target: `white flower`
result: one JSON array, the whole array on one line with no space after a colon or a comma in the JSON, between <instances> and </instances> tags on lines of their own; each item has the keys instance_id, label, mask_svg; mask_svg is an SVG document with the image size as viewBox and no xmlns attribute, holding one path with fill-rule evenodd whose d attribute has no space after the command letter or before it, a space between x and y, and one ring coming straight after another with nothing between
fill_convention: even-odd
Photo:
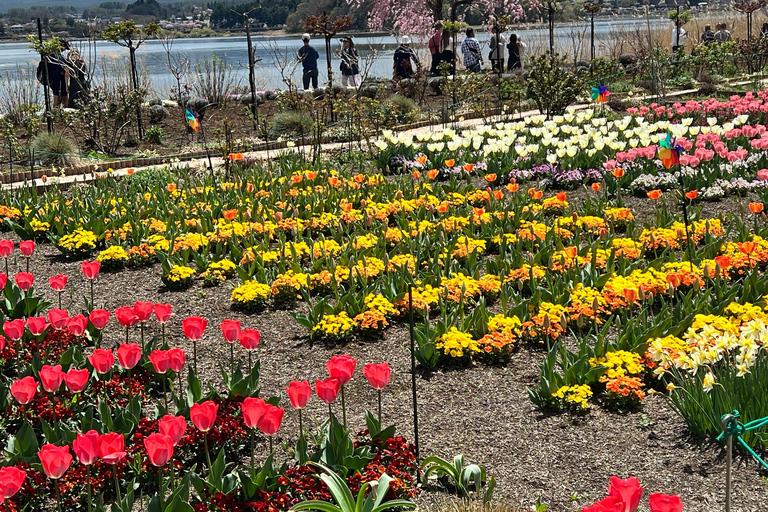
<instances>
[{"instance_id":1,"label":"white flower","mask_svg":"<svg viewBox=\"0 0 768 512\"><path fill-rule=\"evenodd\" d=\"M706 392L710 392L713 387L715 383L715 377L711 371L709 371L705 376L703 382L703 390Z\"/></svg>"}]
</instances>

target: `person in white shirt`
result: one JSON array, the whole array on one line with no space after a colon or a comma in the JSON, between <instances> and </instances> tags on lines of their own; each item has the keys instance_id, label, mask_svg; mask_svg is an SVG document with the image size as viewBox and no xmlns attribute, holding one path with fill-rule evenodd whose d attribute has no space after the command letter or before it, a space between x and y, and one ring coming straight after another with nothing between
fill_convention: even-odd
<instances>
[{"instance_id":1,"label":"person in white shirt","mask_svg":"<svg viewBox=\"0 0 768 512\"><path fill-rule=\"evenodd\" d=\"M671 44L673 53L680 49L684 49L685 44L688 34L686 30L682 27L679 21L675 21L675 26L673 27Z\"/></svg>"}]
</instances>

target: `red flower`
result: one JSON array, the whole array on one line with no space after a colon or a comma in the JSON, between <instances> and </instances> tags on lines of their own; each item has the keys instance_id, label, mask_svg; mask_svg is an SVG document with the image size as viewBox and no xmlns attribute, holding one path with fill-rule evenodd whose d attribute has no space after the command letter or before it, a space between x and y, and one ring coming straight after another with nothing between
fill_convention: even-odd
<instances>
[{"instance_id":1,"label":"red flower","mask_svg":"<svg viewBox=\"0 0 768 512\"><path fill-rule=\"evenodd\" d=\"M0 273L0 290L5 288L8 279L6 274L4 273Z\"/></svg>"},{"instance_id":2,"label":"red flower","mask_svg":"<svg viewBox=\"0 0 768 512\"><path fill-rule=\"evenodd\" d=\"M341 384L336 378L330 378L323 381L318 379L316 382L315 392L320 399L326 403L330 404L336 400Z\"/></svg>"},{"instance_id":3,"label":"red flower","mask_svg":"<svg viewBox=\"0 0 768 512\"><path fill-rule=\"evenodd\" d=\"M48 281L51 288L58 292L62 292L66 287L68 276L64 274L59 274L54 276L50 277Z\"/></svg>"},{"instance_id":4,"label":"red flower","mask_svg":"<svg viewBox=\"0 0 768 512\"><path fill-rule=\"evenodd\" d=\"M99 442L100 436L96 430L89 430L86 434L78 433L76 438L73 442L73 450L81 464L90 465L96 462L99 456Z\"/></svg>"},{"instance_id":5,"label":"red flower","mask_svg":"<svg viewBox=\"0 0 768 512\"><path fill-rule=\"evenodd\" d=\"M87 358L89 362L99 374L104 374L110 371L114 363L114 354L109 350L98 348Z\"/></svg>"},{"instance_id":6,"label":"red flower","mask_svg":"<svg viewBox=\"0 0 768 512\"><path fill-rule=\"evenodd\" d=\"M306 406L312 394L312 390L307 381L293 381L288 385L287 391L291 405L297 409L301 409Z\"/></svg>"},{"instance_id":7,"label":"red flower","mask_svg":"<svg viewBox=\"0 0 768 512\"><path fill-rule=\"evenodd\" d=\"M129 344L122 344L118 347L117 352L118 361L121 367L127 370L134 368L141 359L142 355L141 347L135 343Z\"/></svg>"},{"instance_id":8,"label":"red flower","mask_svg":"<svg viewBox=\"0 0 768 512\"><path fill-rule=\"evenodd\" d=\"M170 369L177 373L183 369L185 362L185 351L180 348L176 347L168 350L168 355L170 359Z\"/></svg>"},{"instance_id":9,"label":"red flower","mask_svg":"<svg viewBox=\"0 0 768 512\"><path fill-rule=\"evenodd\" d=\"M255 329L246 329L241 331L240 335L239 340L241 344L245 350L251 351L256 349L259 343L260 339L260 332Z\"/></svg>"},{"instance_id":10,"label":"red flower","mask_svg":"<svg viewBox=\"0 0 768 512\"><path fill-rule=\"evenodd\" d=\"M34 282L34 275L30 273L26 272L19 272L13 277L17 285L21 290L25 291L29 290L32 286Z\"/></svg>"},{"instance_id":11,"label":"red flower","mask_svg":"<svg viewBox=\"0 0 768 512\"><path fill-rule=\"evenodd\" d=\"M620 498L613 496L609 496L588 507L583 508L582 512L624 512L624 505Z\"/></svg>"},{"instance_id":12,"label":"red flower","mask_svg":"<svg viewBox=\"0 0 768 512\"><path fill-rule=\"evenodd\" d=\"M610 479L610 484L608 489L609 495L620 499L624 504L623 512L636 512L643 493L643 488L640 484L638 479L633 477L623 480L612 475Z\"/></svg>"},{"instance_id":13,"label":"red flower","mask_svg":"<svg viewBox=\"0 0 768 512\"><path fill-rule=\"evenodd\" d=\"M174 443L172 438L167 435L159 433L153 433L144 439L144 443L148 456L149 460L154 466L159 467L164 466L169 461L173 454Z\"/></svg>"},{"instance_id":14,"label":"red flower","mask_svg":"<svg viewBox=\"0 0 768 512\"><path fill-rule=\"evenodd\" d=\"M154 306L152 302L144 302L136 301L134 305L134 312L137 317L139 322L144 322L148 321L154 310Z\"/></svg>"},{"instance_id":15,"label":"red flower","mask_svg":"<svg viewBox=\"0 0 768 512\"><path fill-rule=\"evenodd\" d=\"M85 277L90 280L94 279L98 276L100 269L100 264L97 260L91 261L93 262L83 261L81 264L81 269Z\"/></svg>"},{"instance_id":16,"label":"red flower","mask_svg":"<svg viewBox=\"0 0 768 512\"><path fill-rule=\"evenodd\" d=\"M39 377L44 390L49 393L55 393L60 387L64 378L64 373L60 364L54 366L48 365L44 365L39 372Z\"/></svg>"},{"instance_id":17,"label":"red flower","mask_svg":"<svg viewBox=\"0 0 768 512\"><path fill-rule=\"evenodd\" d=\"M68 326L69 320L69 311L62 309L51 309L48 314L48 319L50 323L56 330L61 330Z\"/></svg>"},{"instance_id":18,"label":"red flower","mask_svg":"<svg viewBox=\"0 0 768 512\"><path fill-rule=\"evenodd\" d=\"M232 343L238 340L240 335L241 329L241 325L239 321L227 319L221 322L220 326L223 336L227 342Z\"/></svg>"},{"instance_id":19,"label":"red flower","mask_svg":"<svg viewBox=\"0 0 768 512\"><path fill-rule=\"evenodd\" d=\"M19 249L23 256L27 257L31 257L35 250L35 242L32 240L24 240L19 242Z\"/></svg>"},{"instance_id":20,"label":"red flower","mask_svg":"<svg viewBox=\"0 0 768 512\"><path fill-rule=\"evenodd\" d=\"M69 446L64 446L60 447L50 444L44 444L38 453L38 456L44 471L47 476L52 479L57 479L61 478L70 466L73 460L69 450Z\"/></svg>"},{"instance_id":21,"label":"red flower","mask_svg":"<svg viewBox=\"0 0 768 512\"><path fill-rule=\"evenodd\" d=\"M170 368L171 364L171 359L169 354L167 350L154 350L149 356L149 360L150 360L156 373L163 374L167 372Z\"/></svg>"},{"instance_id":22,"label":"red flower","mask_svg":"<svg viewBox=\"0 0 768 512\"><path fill-rule=\"evenodd\" d=\"M384 362L379 364L366 364L363 370L363 373L371 386L375 389L380 390L387 386L391 376L391 370L387 362Z\"/></svg>"},{"instance_id":23,"label":"red flower","mask_svg":"<svg viewBox=\"0 0 768 512\"><path fill-rule=\"evenodd\" d=\"M354 373L357 360L347 355L333 356L326 364L326 367L330 377L336 379L342 385L346 384L352 377Z\"/></svg>"},{"instance_id":24,"label":"red flower","mask_svg":"<svg viewBox=\"0 0 768 512\"><path fill-rule=\"evenodd\" d=\"M247 427L252 428L257 428L262 420L269 406L263 399L251 397L246 397L241 406L243 419Z\"/></svg>"},{"instance_id":25,"label":"red flower","mask_svg":"<svg viewBox=\"0 0 768 512\"><path fill-rule=\"evenodd\" d=\"M100 330L104 328L108 322L111 314L109 310L103 309L97 309L90 312L89 318L92 324L96 329Z\"/></svg>"},{"instance_id":26,"label":"red flower","mask_svg":"<svg viewBox=\"0 0 768 512\"><path fill-rule=\"evenodd\" d=\"M88 322L88 318L81 314L79 314L74 317L70 318L67 325L68 330L75 336L82 336L85 331L87 327Z\"/></svg>"},{"instance_id":27,"label":"red flower","mask_svg":"<svg viewBox=\"0 0 768 512\"><path fill-rule=\"evenodd\" d=\"M207 326L207 320L198 316L192 316L182 320L182 328L185 335L189 340L197 340L201 339Z\"/></svg>"},{"instance_id":28,"label":"red flower","mask_svg":"<svg viewBox=\"0 0 768 512\"><path fill-rule=\"evenodd\" d=\"M154 305L154 311L157 321L162 324L167 323L173 315L172 311L171 304L164 304L158 303Z\"/></svg>"},{"instance_id":29,"label":"red flower","mask_svg":"<svg viewBox=\"0 0 768 512\"><path fill-rule=\"evenodd\" d=\"M681 501L679 496L675 495L668 495L655 493L650 495L649 502L651 512L682 512L683 508L683 504Z\"/></svg>"},{"instance_id":30,"label":"red flower","mask_svg":"<svg viewBox=\"0 0 768 512\"><path fill-rule=\"evenodd\" d=\"M182 416L165 415L163 418L158 421L160 433L170 436L172 439L174 446L177 445L183 436L187 428L186 419Z\"/></svg>"},{"instance_id":31,"label":"red flower","mask_svg":"<svg viewBox=\"0 0 768 512\"><path fill-rule=\"evenodd\" d=\"M130 327L134 325L138 322L138 317L135 312L134 308L129 306L123 306L115 309L115 317L120 325L124 327Z\"/></svg>"},{"instance_id":32,"label":"red flower","mask_svg":"<svg viewBox=\"0 0 768 512\"><path fill-rule=\"evenodd\" d=\"M20 340L23 336L26 325L26 322L22 319L14 319L16 320L6 321L3 326L3 331L8 338L15 341Z\"/></svg>"},{"instance_id":33,"label":"red flower","mask_svg":"<svg viewBox=\"0 0 768 512\"><path fill-rule=\"evenodd\" d=\"M284 409L276 406L268 405L266 411L259 424L259 428L267 435L274 435L279 429L281 425L284 413Z\"/></svg>"},{"instance_id":34,"label":"red flower","mask_svg":"<svg viewBox=\"0 0 768 512\"><path fill-rule=\"evenodd\" d=\"M37 317L29 317L26 323L27 327L32 334L36 336L43 334L48 326L45 316L39 316Z\"/></svg>"},{"instance_id":35,"label":"red flower","mask_svg":"<svg viewBox=\"0 0 768 512\"><path fill-rule=\"evenodd\" d=\"M0 239L0 257L7 258L12 254L14 247L14 242L10 240L6 239Z\"/></svg>"},{"instance_id":36,"label":"red flower","mask_svg":"<svg viewBox=\"0 0 768 512\"><path fill-rule=\"evenodd\" d=\"M12 497L18 492L26 477L26 471L19 469L14 466L8 466L0 468L0 497L6 499Z\"/></svg>"},{"instance_id":37,"label":"red flower","mask_svg":"<svg viewBox=\"0 0 768 512\"><path fill-rule=\"evenodd\" d=\"M190 410L190 419L197 429L202 432L207 432L212 428L215 422L218 408L218 405L211 401L207 401L200 404L194 404Z\"/></svg>"},{"instance_id":38,"label":"red flower","mask_svg":"<svg viewBox=\"0 0 768 512\"><path fill-rule=\"evenodd\" d=\"M100 436L99 441L99 455L102 460L110 464L115 464L124 458L126 454L123 435L118 433L112 432Z\"/></svg>"},{"instance_id":39,"label":"red flower","mask_svg":"<svg viewBox=\"0 0 768 512\"><path fill-rule=\"evenodd\" d=\"M11 384L10 389L12 395L20 404L25 405L31 402L37 391L37 383L31 375L17 380Z\"/></svg>"},{"instance_id":40,"label":"red flower","mask_svg":"<svg viewBox=\"0 0 768 512\"><path fill-rule=\"evenodd\" d=\"M80 370L72 368L64 376L64 380L67 387L71 392L76 393L83 391L88 381L90 373L88 369L80 369Z\"/></svg>"}]
</instances>

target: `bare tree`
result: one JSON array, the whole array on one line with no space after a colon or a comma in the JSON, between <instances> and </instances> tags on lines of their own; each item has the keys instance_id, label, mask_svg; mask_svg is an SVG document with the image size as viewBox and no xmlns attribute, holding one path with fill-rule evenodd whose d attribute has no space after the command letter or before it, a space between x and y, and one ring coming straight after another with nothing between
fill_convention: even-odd
<instances>
[{"instance_id":1,"label":"bare tree","mask_svg":"<svg viewBox=\"0 0 768 512\"><path fill-rule=\"evenodd\" d=\"M182 83L190 71L191 67L190 59L185 53L173 53L173 45L178 34L173 31L164 31L158 33L158 38L166 54L166 58L165 65L169 72L173 77L176 83L175 92L176 90L176 99L180 100L183 94ZM184 90L188 86L184 84Z\"/></svg>"}]
</instances>

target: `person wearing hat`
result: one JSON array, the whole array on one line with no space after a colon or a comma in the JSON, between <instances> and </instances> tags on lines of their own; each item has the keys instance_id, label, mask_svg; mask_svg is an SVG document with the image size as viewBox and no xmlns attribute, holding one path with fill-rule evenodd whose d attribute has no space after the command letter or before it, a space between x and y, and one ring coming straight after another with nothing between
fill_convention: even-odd
<instances>
[{"instance_id":1,"label":"person wearing hat","mask_svg":"<svg viewBox=\"0 0 768 512\"><path fill-rule=\"evenodd\" d=\"M440 63L442 50L441 46L442 40L442 21L438 20L434 25L435 32L429 40L428 46L431 56L431 62L430 73L434 75L438 75L438 67Z\"/></svg>"},{"instance_id":2,"label":"person wearing hat","mask_svg":"<svg viewBox=\"0 0 768 512\"><path fill-rule=\"evenodd\" d=\"M305 90L310 89L310 80L314 89L318 88L318 64L319 54L315 48L309 44L310 42L310 34L306 33L302 35L302 40L304 45L298 52L298 60L302 62L303 70L303 85Z\"/></svg>"},{"instance_id":3,"label":"person wearing hat","mask_svg":"<svg viewBox=\"0 0 768 512\"><path fill-rule=\"evenodd\" d=\"M394 70L393 75L395 80L412 77L414 73L414 67L412 64L412 59L415 64L417 69L421 66L414 52L410 47L411 39L409 36L403 36L399 45L394 54Z\"/></svg>"},{"instance_id":4,"label":"person wearing hat","mask_svg":"<svg viewBox=\"0 0 768 512\"><path fill-rule=\"evenodd\" d=\"M342 74L342 87L356 87L356 77L359 73L359 57L351 37L343 37L341 39L343 46L340 52L337 48L334 53L341 59L340 70Z\"/></svg>"}]
</instances>

